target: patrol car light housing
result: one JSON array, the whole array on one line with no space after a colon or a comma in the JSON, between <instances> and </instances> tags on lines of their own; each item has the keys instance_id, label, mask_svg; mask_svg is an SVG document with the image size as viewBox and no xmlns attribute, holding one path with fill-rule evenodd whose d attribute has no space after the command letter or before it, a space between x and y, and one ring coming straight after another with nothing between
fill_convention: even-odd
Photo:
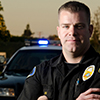
<instances>
[{"instance_id":1,"label":"patrol car light housing","mask_svg":"<svg viewBox=\"0 0 100 100\"><path fill-rule=\"evenodd\" d=\"M25 39L25 45L28 46L38 45L41 46L46 46L50 45L61 46L60 41L61 40L54 40L42 39L35 40L33 39Z\"/></svg>"},{"instance_id":2,"label":"patrol car light housing","mask_svg":"<svg viewBox=\"0 0 100 100\"><path fill-rule=\"evenodd\" d=\"M15 96L15 93L13 88L0 88L0 96L4 96L13 97Z\"/></svg>"},{"instance_id":3,"label":"patrol car light housing","mask_svg":"<svg viewBox=\"0 0 100 100\"><path fill-rule=\"evenodd\" d=\"M42 39L36 40L25 39L25 45L27 46L40 45L48 45L49 43L50 42L46 39Z\"/></svg>"},{"instance_id":4,"label":"patrol car light housing","mask_svg":"<svg viewBox=\"0 0 100 100\"><path fill-rule=\"evenodd\" d=\"M39 40L38 43L40 45L47 45L49 43L48 40Z\"/></svg>"}]
</instances>

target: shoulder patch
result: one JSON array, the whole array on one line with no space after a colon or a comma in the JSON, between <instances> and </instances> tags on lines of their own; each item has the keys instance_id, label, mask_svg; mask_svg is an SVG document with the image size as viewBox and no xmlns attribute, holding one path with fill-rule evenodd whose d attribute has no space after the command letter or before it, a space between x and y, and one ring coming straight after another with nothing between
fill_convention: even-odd
<instances>
[{"instance_id":1,"label":"shoulder patch","mask_svg":"<svg viewBox=\"0 0 100 100\"><path fill-rule=\"evenodd\" d=\"M31 77L35 74L36 70L36 65L31 72L27 77L27 78Z\"/></svg>"}]
</instances>

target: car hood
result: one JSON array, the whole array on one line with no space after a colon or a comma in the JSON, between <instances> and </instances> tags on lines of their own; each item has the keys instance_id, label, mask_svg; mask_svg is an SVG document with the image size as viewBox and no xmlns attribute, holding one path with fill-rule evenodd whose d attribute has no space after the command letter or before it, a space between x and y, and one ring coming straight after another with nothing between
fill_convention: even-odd
<instances>
[{"instance_id":1,"label":"car hood","mask_svg":"<svg viewBox=\"0 0 100 100\"><path fill-rule=\"evenodd\" d=\"M25 76L20 76L8 75L4 73L1 77L0 75L0 86L4 86L4 85L8 86L9 85L13 85L11 86L18 84L24 84L24 82L26 78Z\"/></svg>"}]
</instances>

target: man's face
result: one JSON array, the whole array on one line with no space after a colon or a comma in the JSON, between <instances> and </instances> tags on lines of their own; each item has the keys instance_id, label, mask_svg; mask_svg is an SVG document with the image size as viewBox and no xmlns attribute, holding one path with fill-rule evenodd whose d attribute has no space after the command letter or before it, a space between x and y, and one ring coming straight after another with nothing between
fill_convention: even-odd
<instances>
[{"instance_id":1,"label":"man's face","mask_svg":"<svg viewBox=\"0 0 100 100\"><path fill-rule=\"evenodd\" d=\"M72 13L68 11L64 10L63 9L60 13L59 18L59 26L57 28L59 38L60 38L63 50L65 50L67 52L82 52L82 50L84 50L88 48L90 44L89 39L92 33L92 31L93 29L91 25L88 25L88 20L87 22L86 14L84 12L80 12Z\"/></svg>"}]
</instances>

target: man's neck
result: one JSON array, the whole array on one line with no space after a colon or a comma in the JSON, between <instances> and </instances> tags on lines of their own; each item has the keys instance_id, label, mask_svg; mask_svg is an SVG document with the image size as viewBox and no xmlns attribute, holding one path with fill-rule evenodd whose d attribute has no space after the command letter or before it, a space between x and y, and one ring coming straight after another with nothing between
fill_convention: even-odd
<instances>
[{"instance_id":1,"label":"man's neck","mask_svg":"<svg viewBox=\"0 0 100 100\"><path fill-rule=\"evenodd\" d=\"M79 63L80 62L82 58L85 53L86 52L79 54L78 54L71 52L67 52L63 50L63 54L65 58L65 60L69 63Z\"/></svg>"},{"instance_id":2,"label":"man's neck","mask_svg":"<svg viewBox=\"0 0 100 100\"><path fill-rule=\"evenodd\" d=\"M67 56L64 52L63 54L64 56L66 61L69 63L79 63L81 60L83 56L74 57L71 55L67 54Z\"/></svg>"},{"instance_id":3,"label":"man's neck","mask_svg":"<svg viewBox=\"0 0 100 100\"><path fill-rule=\"evenodd\" d=\"M79 51L73 52L68 51L63 48L62 47L62 51L66 61L69 63L80 63L80 61L81 61L83 56L88 50L90 46L90 45L86 48L88 49L84 48L80 49Z\"/></svg>"}]
</instances>

